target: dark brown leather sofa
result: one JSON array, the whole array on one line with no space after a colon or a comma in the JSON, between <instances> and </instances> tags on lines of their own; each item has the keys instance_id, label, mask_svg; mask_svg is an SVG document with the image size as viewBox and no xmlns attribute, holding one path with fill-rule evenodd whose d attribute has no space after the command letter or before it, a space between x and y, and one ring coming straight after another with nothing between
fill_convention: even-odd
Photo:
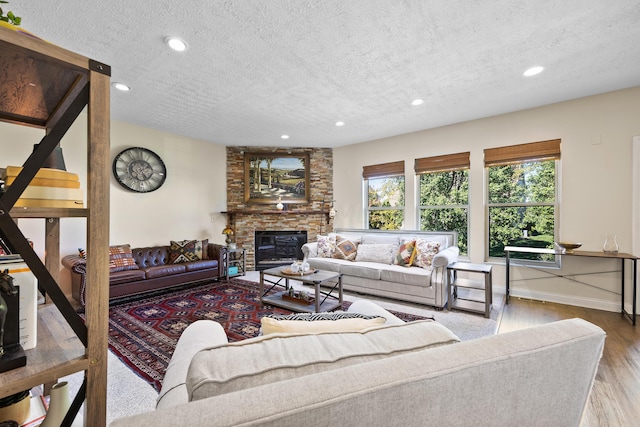
<instances>
[{"instance_id":1,"label":"dark brown leather sofa","mask_svg":"<svg viewBox=\"0 0 640 427\"><path fill-rule=\"evenodd\" d=\"M125 271L111 272L109 278L109 299L175 286L208 280L218 280L224 276L223 266L227 248L219 244L208 243L207 248L208 259L177 264L169 264L169 246L161 246L137 248L132 249L133 257L139 268ZM62 260L63 266L71 271L72 297L84 306L84 289L91 284L86 282L86 260L78 255L67 255Z\"/></svg>"}]
</instances>

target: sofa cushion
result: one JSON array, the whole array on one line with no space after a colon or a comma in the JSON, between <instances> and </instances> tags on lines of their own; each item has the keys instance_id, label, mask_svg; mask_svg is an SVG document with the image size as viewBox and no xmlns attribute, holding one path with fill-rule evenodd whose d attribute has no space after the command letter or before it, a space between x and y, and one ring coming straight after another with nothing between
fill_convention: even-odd
<instances>
[{"instance_id":1,"label":"sofa cushion","mask_svg":"<svg viewBox=\"0 0 640 427\"><path fill-rule=\"evenodd\" d=\"M286 316L266 316L261 319L261 330L264 335L276 333L313 333L336 332L355 332L384 325L387 318L376 316L369 316L357 313L349 313L339 312L337 313L309 313Z\"/></svg>"},{"instance_id":2,"label":"sofa cushion","mask_svg":"<svg viewBox=\"0 0 640 427\"><path fill-rule=\"evenodd\" d=\"M110 272L115 272L138 269L139 268L135 261L133 257L132 250L129 244L124 245L120 245L110 246L109 251L109 264Z\"/></svg>"},{"instance_id":3,"label":"sofa cushion","mask_svg":"<svg viewBox=\"0 0 640 427\"><path fill-rule=\"evenodd\" d=\"M335 249L335 235L331 235L325 236L317 235L317 251L318 257L325 258L333 258L333 253Z\"/></svg>"},{"instance_id":4,"label":"sofa cushion","mask_svg":"<svg viewBox=\"0 0 640 427\"><path fill-rule=\"evenodd\" d=\"M393 260L394 264L408 267L411 266L416 255L416 249L415 251L416 241L411 239L410 241L406 241L401 244L398 249Z\"/></svg>"},{"instance_id":5,"label":"sofa cushion","mask_svg":"<svg viewBox=\"0 0 640 427\"><path fill-rule=\"evenodd\" d=\"M430 283L431 270L417 267L406 267L393 265L381 269L380 274L381 280L391 282L423 287L428 287Z\"/></svg>"},{"instance_id":6,"label":"sofa cushion","mask_svg":"<svg viewBox=\"0 0 640 427\"><path fill-rule=\"evenodd\" d=\"M371 234L363 234L361 240L361 244L390 244L395 245L396 249L398 247L400 242L398 236L390 236Z\"/></svg>"},{"instance_id":7,"label":"sofa cushion","mask_svg":"<svg viewBox=\"0 0 640 427\"><path fill-rule=\"evenodd\" d=\"M451 331L436 322L427 320L370 329L360 332L307 334L291 335L272 334L202 350L193 357L187 376L187 388L190 400L197 400L244 389L294 378L405 353L458 342L459 340Z\"/></svg>"},{"instance_id":8,"label":"sofa cushion","mask_svg":"<svg viewBox=\"0 0 640 427\"><path fill-rule=\"evenodd\" d=\"M432 262L434 257L439 251L440 243L436 241L423 239L416 239L416 255L414 260L414 264L419 267L430 269L432 266Z\"/></svg>"},{"instance_id":9,"label":"sofa cushion","mask_svg":"<svg viewBox=\"0 0 640 427\"><path fill-rule=\"evenodd\" d=\"M130 270L115 272L109 274L109 284L112 285L131 282L142 280L146 279L146 271L139 269L134 270Z\"/></svg>"},{"instance_id":10,"label":"sofa cushion","mask_svg":"<svg viewBox=\"0 0 640 427\"><path fill-rule=\"evenodd\" d=\"M336 236L336 244L335 249L333 253L333 258L339 259L343 259L351 261L355 260L357 253L358 243L346 237L342 236Z\"/></svg>"},{"instance_id":11,"label":"sofa cushion","mask_svg":"<svg viewBox=\"0 0 640 427\"><path fill-rule=\"evenodd\" d=\"M193 271L206 269L215 268L219 265L217 260L200 260L198 261L188 262L184 264L186 271Z\"/></svg>"},{"instance_id":12,"label":"sofa cushion","mask_svg":"<svg viewBox=\"0 0 640 427\"><path fill-rule=\"evenodd\" d=\"M145 269L146 274L146 278L148 279L166 276L183 273L187 270L184 264L168 264L166 265L162 265L151 267Z\"/></svg>"},{"instance_id":13,"label":"sofa cushion","mask_svg":"<svg viewBox=\"0 0 640 427\"><path fill-rule=\"evenodd\" d=\"M344 260L331 258L309 258L308 261L312 268L334 272L340 272L342 267L353 262Z\"/></svg>"},{"instance_id":14,"label":"sofa cushion","mask_svg":"<svg viewBox=\"0 0 640 427\"><path fill-rule=\"evenodd\" d=\"M402 241L416 240L421 239L439 243L442 250L452 244L447 242L450 240L445 236L439 235L427 235L429 236L421 235L415 235L409 234L402 237Z\"/></svg>"},{"instance_id":15,"label":"sofa cushion","mask_svg":"<svg viewBox=\"0 0 640 427\"><path fill-rule=\"evenodd\" d=\"M355 260L356 262L372 262L386 264L391 264L395 253L398 247L396 244L384 243L367 244L363 243L358 246L357 254Z\"/></svg>"},{"instance_id":16,"label":"sofa cushion","mask_svg":"<svg viewBox=\"0 0 640 427\"><path fill-rule=\"evenodd\" d=\"M170 241L169 252L169 264L175 264L194 261L198 261L206 258L206 251L208 240L184 240L180 241Z\"/></svg>"},{"instance_id":17,"label":"sofa cushion","mask_svg":"<svg viewBox=\"0 0 640 427\"><path fill-rule=\"evenodd\" d=\"M380 263L374 262L366 262L356 261L355 263L351 263L340 266L340 273L349 276L354 276L361 277L369 279L379 280L381 276L381 267L384 267Z\"/></svg>"}]
</instances>

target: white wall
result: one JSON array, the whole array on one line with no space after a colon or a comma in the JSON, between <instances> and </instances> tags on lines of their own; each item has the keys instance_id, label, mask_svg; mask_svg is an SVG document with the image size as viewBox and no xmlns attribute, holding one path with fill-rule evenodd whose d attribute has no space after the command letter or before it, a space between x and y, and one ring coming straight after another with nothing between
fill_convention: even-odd
<instances>
[{"instance_id":1,"label":"white wall","mask_svg":"<svg viewBox=\"0 0 640 427\"><path fill-rule=\"evenodd\" d=\"M582 251L601 251L606 234L617 234L621 252L632 253L632 137L640 134L640 87L547 106L334 149L334 192L338 213L336 227L362 228L364 224L362 202L362 166L404 160L407 198L405 229L417 228L414 165L415 158L471 151L470 188L470 222L469 253L472 262L483 262L485 258L485 190L483 160L483 149L488 148L561 138L560 211L559 236L561 240L583 242ZM619 273L597 274L576 278L589 283L588 287L570 280L528 280L520 276L532 273L514 269L516 283L512 284L513 294L612 310L619 309L620 278ZM583 272L594 265L593 259L567 257L562 270L554 273L563 275ZM504 268L498 264L494 268L494 288L504 290ZM610 262L598 266L597 271L612 271L620 266Z\"/></svg>"},{"instance_id":2,"label":"white wall","mask_svg":"<svg viewBox=\"0 0 640 427\"><path fill-rule=\"evenodd\" d=\"M168 170L166 183L157 191L145 194L133 193L121 187L111 175L110 198L110 244L130 243L133 247L163 244L168 244L170 240L197 239L207 238L214 243L224 243L224 238L220 233L225 224L225 217L216 213L226 210L226 151L223 145L192 139L124 123L111 121L111 161L123 149L134 146L145 147L157 153L164 161ZM38 143L45 134L42 130L0 123L0 167L11 165L21 166L33 149L33 144ZM86 117L84 113L74 124L61 142L67 170L79 174L86 201ZM77 248L86 246L85 219L62 219L61 224L61 256L78 252ZM20 219L19 226L24 235L32 239L37 253L44 257L44 219ZM70 293L69 278L66 271L61 268L61 286L66 294Z\"/></svg>"}]
</instances>

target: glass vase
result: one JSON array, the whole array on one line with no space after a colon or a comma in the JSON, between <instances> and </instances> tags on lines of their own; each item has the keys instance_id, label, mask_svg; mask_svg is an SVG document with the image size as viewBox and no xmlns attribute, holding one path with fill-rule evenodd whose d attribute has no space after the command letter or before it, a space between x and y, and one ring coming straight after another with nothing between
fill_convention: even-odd
<instances>
[{"instance_id":1,"label":"glass vase","mask_svg":"<svg viewBox=\"0 0 640 427\"><path fill-rule=\"evenodd\" d=\"M617 254L619 249L619 247L617 241L617 236L615 235L607 235L603 246L603 252L609 254Z\"/></svg>"}]
</instances>

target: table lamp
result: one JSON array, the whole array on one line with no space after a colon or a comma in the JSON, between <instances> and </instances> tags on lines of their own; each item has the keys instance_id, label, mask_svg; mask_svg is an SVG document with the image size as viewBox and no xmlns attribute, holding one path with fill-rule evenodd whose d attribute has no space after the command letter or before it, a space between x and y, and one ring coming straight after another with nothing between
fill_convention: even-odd
<instances>
[{"instance_id":1,"label":"table lamp","mask_svg":"<svg viewBox=\"0 0 640 427\"><path fill-rule=\"evenodd\" d=\"M232 241L231 237L234 233L234 230L228 225L226 225L222 232L222 234L226 235L226 237L225 241L228 247L230 245Z\"/></svg>"}]
</instances>

